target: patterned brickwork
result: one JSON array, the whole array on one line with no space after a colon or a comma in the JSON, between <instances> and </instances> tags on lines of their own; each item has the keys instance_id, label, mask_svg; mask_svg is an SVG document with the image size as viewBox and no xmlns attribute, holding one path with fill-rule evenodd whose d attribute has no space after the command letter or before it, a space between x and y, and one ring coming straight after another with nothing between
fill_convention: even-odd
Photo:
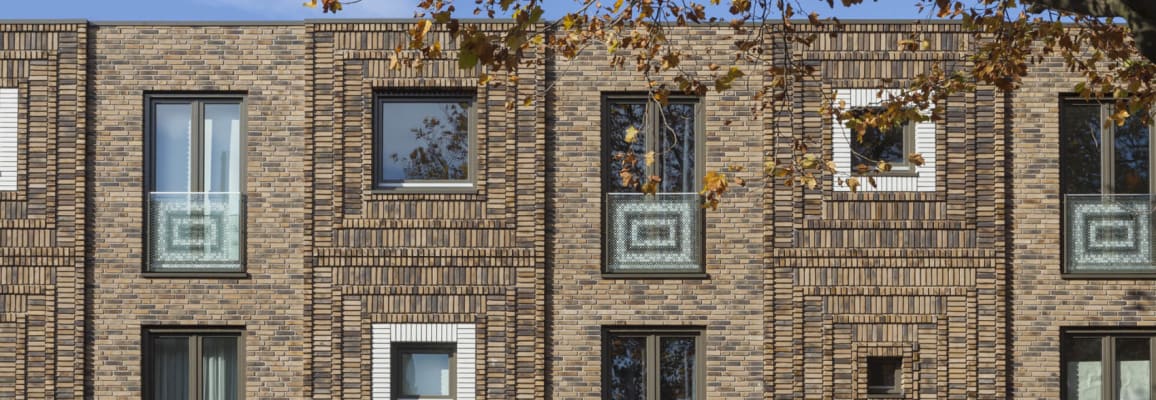
<instances>
[{"instance_id":1,"label":"patterned brickwork","mask_svg":"<svg viewBox=\"0 0 1156 400\"><path fill-rule=\"evenodd\" d=\"M946 116L935 123L935 190L927 192L879 192L854 194L832 190L831 180L816 190L778 186L767 189L765 222L767 381L777 399L793 398L800 393L827 398L863 398L866 356L889 355L904 357L904 398L1001 398L1005 396L1004 256L1003 121L998 112L1004 107L1001 94L983 86L973 93L952 96L941 106ZM891 88L903 87L911 77L938 62L948 69L965 67L971 37L952 24L909 25L864 23L852 25L835 35L820 34L812 47L775 53L816 67L815 77L792 83L790 98L791 121L767 122L766 155L784 163L795 137L822 144L825 154L831 154L833 141L830 122L816 111L840 89L874 89L886 78ZM933 50L914 58L895 50L896 43L915 29Z\"/></svg>"},{"instance_id":2,"label":"patterned brickwork","mask_svg":"<svg viewBox=\"0 0 1156 400\"><path fill-rule=\"evenodd\" d=\"M601 53L592 51L574 60L555 59L548 79L556 86L549 103L552 146L549 153L551 256L550 394L556 399L597 398L601 395L601 327L606 326L693 326L705 329L706 397L724 399L761 399L764 394L764 302L762 242L763 182L752 178L747 188L734 187L718 212L707 212L705 251L707 279L603 279L602 274L602 184L599 169L602 151L601 99L603 94L640 93L647 89L636 73L613 69ZM711 92L700 100L705 120L705 168L716 171L734 163L750 170L762 170L763 120L751 113L759 105L754 95L762 80L757 74L735 83L735 89L721 93ZM718 44L731 42L729 30L710 27L672 30L671 42L685 53L682 69L707 72L711 63L726 64L730 59L730 50Z\"/></svg>"},{"instance_id":3,"label":"patterned brickwork","mask_svg":"<svg viewBox=\"0 0 1156 400\"><path fill-rule=\"evenodd\" d=\"M747 187L732 187L722 208L705 214L706 276L689 279L632 279L602 275L601 100L603 94L642 93L646 88L634 72L614 70L598 52L518 67L516 83L478 87L476 71L460 71L445 32L431 32L431 40L443 40L444 58L424 61L422 70L390 70L392 49L406 42L406 22L279 24L0 24L0 87L18 88L19 191L0 192L0 398L140 398L142 382L141 330L155 326L244 328L246 350L246 399L367 398L374 394L374 326L447 323L475 327L477 399L600 398L602 327L676 326L702 328L707 397L731 399L864 398L868 356L902 357L904 398L1003 399L1009 379L1016 398L1058 398L1058 329L1062 326L1142 325L1151 313L1143 283L1060 280L1056 97L1075 83L1070 76L1054 79L1058 63L1044 63L1015 96L984 87L939 104L947 117L936 122L934 191L853 193L835 191L828 180L817 190L784 187L747 172ZM164 278L145 275L145 95L156 93L234 93L246 98L245 150L247 278ZM861 24L832 36L822 34L808 50L767 46L777 60L789 56L817 66L815 76L793 83L776 120L760 109L755 90L765 82L757 65L730 90L701 97L706 151L699 156L709 171L735 165L759 172L767 160L784 160L795 137L832 152L831 122L816 111L840 89L871 89L886 77L894 88L935 62L962 67L975 44L954 24ZM372 188L373 94L382 92L451 89L475 94L477 107L477 188L464 193L404 193ZM681 67L708 73L711 63L731 63L730 29L701 26L670 29L670 39L687 54ZM936 51L913 57L894 48L915 29ZM1007 297L1007 260L1013 260L1015 297Z\"/></svg>"},{"instance_id":4,"label":"patterned brickwork","mask_svg":"<svg viewBox=\"0 0 1156 400\"><path fill-rule=\"evenodd\" d=\"M94 237L91 264L91 395L97 398L141 398L142 329L149 326L185 327L216 326L244 328L247 363L245 389L247 399L306 398L307 349L304 293L308 291L305 264L305 144L306 126L304 66L306 37L304 26L156 26L104 25L91 27L91 93L92 124L88 134L92 144ZM149 278L142 275L145 190L144 110L146 93L195 93L237 93L245 95L247 124L244 140L246 162L244 173L247 190L247 279Z\"/></svg>"},{"instance_id":5,"label":"patterned brickwork","mask_svg":"<svg viewBox=\"0 0 1156 400\"><path fill-rule=\"evenodd\" d=\"M520 66L516 85L478 87L477 73L457 68L456 48L445 32L431 31L430 39L443 42L444 58L424 60L421 71L389 69L393 48L407 45L409 24L307 24L311 61L307 99L310 132L307 143L310 223L312 340L312 398L367 398L371 392L371 325L383 323L456 323L477 325L477 398L539 399L543 396L545 302L544 218L545 182L542 178L545 150L544 67ZM412 92L447 89L472 93L476 99L478 160L476 190L458 194L402 193L372 188L373 93ZM501 24L479 26L488 31L504 29ZM501 73L494 80L509 81Z\"/></svg>"},{"instance_id":6,"label":"patterned brickwork","mask_svg":"<svg viewBox=\"0 0 1156 400\"><path fill-rule=\"evenodd\" d=\"M30 399L51 398L80 398L83 394L83 309L86 183L87 175L84 163L86 147L86 85L87 33L85 23L75 24L0 24L0 87L17 89L17 191L0 191L0 398Z\"/></svg>"}]
</instances>

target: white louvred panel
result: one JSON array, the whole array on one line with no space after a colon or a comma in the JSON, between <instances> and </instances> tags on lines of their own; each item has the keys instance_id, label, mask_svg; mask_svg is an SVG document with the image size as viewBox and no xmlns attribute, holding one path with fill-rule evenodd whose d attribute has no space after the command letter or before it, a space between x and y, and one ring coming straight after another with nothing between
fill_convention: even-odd
<instances>
[{"instance_id":1,"label":"white louvred panel","mask_svg":"<svg viewBox=\"0 0 1156 400\"><path fill-rule=\"evenodd\" d=\"M372 386L371 393L372 399L392 399L391 381L392 377L392 344L409 342L420 343L455 343L456 393L455 400L475 400L477 387L476 370L478 345L475 325L471 324L373 324L371 334Z\"/></svg>"},{"instance_id":2,"label":"white louvred panel","mask_svg":"<svg viewBox=\"0 0 1156 400\"><path fill-rule=\"evenodd\" d=\"M14 191L18 189L18 140L17 136L18 124L18 90L14 88L0 88L0 191Z\"/></svg>"},{"instance_id":3,"label":"white louvred panel","mask_svg":"<svg viewBox=\"0 0 1156 400\"><path fill-rule=\"evenodd\" d=\"M922 155L926 161L922 167L914 167L915 176L893 176L881 175L874 177L878 187L872 187L862 178L859 190L869 192L931 192L936 190L936 171L937 167L936 142L936 125L932 120L915 124L914 152ZM854 133L832 117L832 158L838 170L835 181L829 181L837 192L846 192L850 189L845 185L838 184L838 178L846 179L851 176L851 155L850 140L854 140ZM882 100L877 97L878 89L836 89L835 105L841 102L847 107L865 107L879 104ZM884 90L884 97L895 90ZM929 109L924 114L931 114Z\"/></svg>"}]
</instances>

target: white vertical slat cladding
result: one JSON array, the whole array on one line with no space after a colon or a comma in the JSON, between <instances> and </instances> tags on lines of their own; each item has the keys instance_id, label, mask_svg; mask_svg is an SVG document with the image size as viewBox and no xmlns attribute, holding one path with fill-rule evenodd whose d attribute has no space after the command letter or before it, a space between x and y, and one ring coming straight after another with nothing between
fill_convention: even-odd
<instances>
[{"instance_id":1,"label":"white vertical slat cladding","mask_svg":"<svg viewBox=\"0 0 1156 400\"><path fill-rule=\"evenodd\" d=\"M859 190L870 192L922 191L936 191L936 154L935 150L936 128L934 121L926 121L915 125L915 152L921 154L925 160L924 166L914 168L917 176L876 176L875 180L878 186L874 188L862 181ZM833 151L832 158L840 172L838 178L848 178L852 167L851 158L850 141L854 139L854 132L848 129L832 117ZM877 89L837 89L835 103L844 102L847 107L856 107L871 106L880 102ZM835 191L845 192L850 190L844 185L838 185L837 181L832 183ZM886 97L889 91L884 91Z\"/></svg>"},{"instance_id":2,"label":"white vertical slat cladding","mask_svg":"<svg viewBox=\"0 0 1156 400\"><path fill-rule=\"evenodd\" d=\"M476 396L476 378L477 346L476 329L473 324L373 324L372 329L371 357L372 361L372 398L376 400L386 400L391 398L391 344L405 342L434 343L456 343L456 400L474 400Z\"/></svg>"},{"instance_id":3,"label":"white vertical slat cladding","mask_svg":"<svg viewBox=\"0 0 1156 400\"><path fill-rule=\"evenodd\" d=\"M14 191L18 189L17 168L18 141L17 137L18 123L18 89L12 88L0 88L0 191Z\"/></svg>"}]
</instances>

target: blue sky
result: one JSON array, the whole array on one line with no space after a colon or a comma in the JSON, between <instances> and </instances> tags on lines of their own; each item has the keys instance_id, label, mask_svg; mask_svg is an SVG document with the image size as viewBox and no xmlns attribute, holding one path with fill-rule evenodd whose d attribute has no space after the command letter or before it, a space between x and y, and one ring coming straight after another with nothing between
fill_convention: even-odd
<instances>
[{"instance_id":1,"label":"blue sky","mask_svg":"<svg viewBox=\"0 0 1156 400\"><path fill-rule=\"evenodd\" d=\"M0 19L67 19L76 18L97 21L132 20L299 20L309 18L332 18L334 14L322 14L320 9L312 9L301 6L304 0L32 0L26 1L0 0L8 4L0 7ZM825 0L801 0L804 5L814 4L813 11L846 19L906 19L927 17L919 14L914 6L917 0L879 0L851 8L836 8L833 13L827 6ZM349 5L336 18L411 18L417 0L364 0L357 4ZM473 0L458 0L461 9L472 10ZM574 0L548 0L551 4L556 2L564 6L572 5Z\"/></svg>"}]
</instances>

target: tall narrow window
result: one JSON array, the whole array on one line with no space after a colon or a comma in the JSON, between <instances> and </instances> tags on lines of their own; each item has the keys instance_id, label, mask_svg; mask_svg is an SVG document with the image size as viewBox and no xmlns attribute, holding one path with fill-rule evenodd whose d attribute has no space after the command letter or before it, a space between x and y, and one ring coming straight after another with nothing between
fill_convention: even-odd
<instances>
[{"instance_id":1,"label":"tall narrow window","mask_svg":"<svg viewBox=\"0 0 1156 400\"><path fill-rule=\"evenodd\" d=\"M151 133L149 213L149 272L219 272L240 271L243 266L243 217L244 213L243 132L244 112L242 100L238 98L216 97L195 99L155 97L150 100L149 127Z\"/></svg>"},{"instance_id":2,"label":"tall narrow window","mask_svg":"<svg viewBox=\"0 0 1156 400\"><path fill-rule=\"evenodd\" d=\"M619 329L611 329L606 332L603 353L603 398L610 400L694 400L704 398L702 357L703 351L699 331Z\"/></svg>"},{"instance_id":3,"label":"tall narrow window","mask_svg":"<svg viewBox=\"0 0 1156 400\"><path fill-rule=\"evenodd\" d=\"M239 331L198 331L157 329L146 332L145 361L145 398L151 400L239 400L243 391L243 356L241 336Z\"/></svg>"},{"instance_id":4,"label":"tall narrow window","mask_svg":"<svg viewBox=\"0 0 1156 400\"><path fill-rule=\"evenodd\" d=\"M1067 331L1061 342L1063 367L1062 372L1063 398L1069 400L1097 400L1102 399L1151 400L1153 373L1152 363L1155 337L1153 332L1117 331L1090 331Z\"/></svg>"},{"instance_id":5,"label":"tall narrow window","mask_svg":"<svg viewBox=\"0 0 1156 400\"><path fill-rule=\"evenodd\" d=\"M605 272L609 274L661 274L673 276L702 273L704 268L702 250L703 218L698 191L701 186L701 166L698 158L701 151L699 104L695 98L674 98L664 105L645 97L625 96L605 96L603 108L603 171L602 184L606 210L605 219Z\"/></svg>"},{"instance_id":6,"label":"tall narrow window","mask_svg":"<svg viewBox=\"0 0 1156 400\"><path fill-rule=\"evenodd\" d=\"M476 167L473 98L462 94L420 94L416 95L379 95L376 102L375 119L375 144L374 165L375 187L380 188L423 188L427 189L450 188L469 189L473 187Z\"/></svg>"},{"instance_id":7,"label":"tall narrow window","mask_svg":"<svg viewBox=\"0 0 1156 400\"><path fill-rule=\"evenodd\" d=\"M1154 178L1150 172L1153 144L1149 139L1149 127L1143 124L1139 115L1132 116L1119 125L1106 122L1115 104L1081 100L1063 101L1060 118L1060 186L1065 206L1065 273L1108 273L1113 274L1156 273L1153 258L1151 190Z\"/></svg>"}]
</instances>

